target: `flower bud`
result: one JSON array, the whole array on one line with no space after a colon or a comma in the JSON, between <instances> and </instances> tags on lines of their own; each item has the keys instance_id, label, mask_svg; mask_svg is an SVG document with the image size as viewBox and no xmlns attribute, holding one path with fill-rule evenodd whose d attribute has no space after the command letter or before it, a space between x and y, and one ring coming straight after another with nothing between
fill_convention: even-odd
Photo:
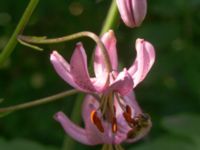
<instances>
[{"instance_id":1,"label":"flower bud","mask_svg":"<svg viewBox=\"0 0 200 150\"><path fill-rule=\"evenodd\" d=\"M127 26L132 28L135 27L140 26L140 25L144 19L146 15L147 9L147 1L145 0L116 0L119 11L122 19Z\"/></svg>"}]
</instances>

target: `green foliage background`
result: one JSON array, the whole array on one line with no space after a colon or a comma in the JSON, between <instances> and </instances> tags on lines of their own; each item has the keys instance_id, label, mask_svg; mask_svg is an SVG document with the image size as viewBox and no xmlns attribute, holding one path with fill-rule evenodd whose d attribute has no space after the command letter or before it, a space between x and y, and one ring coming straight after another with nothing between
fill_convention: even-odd
<instances>
[{"instance_id":1,"label":"green foliage background","mask_svg":"<svg viewBox=\"0 0 200 150\"><path fill-rule=\"evenodd\" d=\"M142 108L151 115L153 123L153 127L149 135L140 142L134 144L124 145L128 150L154 150L165 149L200 150L200 56L200 47L199 43L200 37L200 0L170 0L166 1L154 0L148 0L148 13L144 22L141 27L132 29L128 28L119 20L117 29L115 30L118 41L119 59L122 66L129 66L135 57L134 44L136 38L140 37L152 42L156 49L156 61L154 66L148 76L135 90L137 98ZM0 104L1 107L29 101L51 95L72 88L60 79L53 69L49 59L50 52L54 49L59 50L68 60L73 52L74 44L80 40L61 44L44 46L45 52L38 52L18 44L10 59L6 63L5 67L0 70L0 99L3 98L4 102ZM56 150L60 149L65 136L61 127L52 118L53 114L61 109L70 115L76 96L66 97L63 101L54 102L43 106L36 107L26 110L16 112L0 119L0 149L3 150L37 150ZM111 1L105 0L42 0L39 4L24 31L24 34L41 36L56 37L69 34L80 31L87 30L94 32L98 34L100 31ZM16 1L10 0L0 0L0 50L3 48L18 22L28 2L25 0ZM88 55L91 55L94 44L91 40L86 39L82 39ZM76 149L96 149L96 147L89 147L78 144Z\"/></svg>"}]
</instances>

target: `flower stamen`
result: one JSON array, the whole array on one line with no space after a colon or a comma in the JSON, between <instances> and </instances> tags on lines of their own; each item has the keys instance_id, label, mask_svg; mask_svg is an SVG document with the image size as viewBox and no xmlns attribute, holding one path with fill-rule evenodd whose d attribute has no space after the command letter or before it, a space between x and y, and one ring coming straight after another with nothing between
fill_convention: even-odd
<instances>
[{"instance_id":1,"label":"flower stamen","mask_svg":"<svg viewBox=\"0 0 200 150\"><path fill-rule=\"evenodd\" d=\"M126 111L126 109L124 105L124 103L123 105L121 101L120 100L120 96L117 94L115 94L117 101L119 105L124 112Z\"/></svg>"},{"instance_id":2,"label":"flower stamen","mask_svg":"<svg viewBox=\"0 0 200 150\"><path fill-rule=\"evenodd\" d=\"M97 114L96 110L93 110L90 115L90 118L92 122L99 130L99 131L103 133L104 131L104 129L102 123L100 119L97 115Z\"/></svg>"},{"instance_id":3,"label":"flower stamen","mask_svg":"<svg viewBox=\"0 0 200 150\"><path fill-rule=\"evenodd\" d=\"M131 116L132 113L131 108L129 105L126 105L126 112Z\"/></svg>"},{"instance_id":4,"label":"flower stamen","mask_svg":"<svg viewBox=\"0 0 200 150\"><path fill-rule=\"evenodd\" d=\"M115 133L117 132L117 122L116 117L113 117L112 122L112 132Z\"/></svg>"},{"instance_id":5,"label":"flower stamen","mask_svg":"<svg viewBox=\"0 0 200 150\"><path fill-rule=\"evenodd\" d=\"M123 115L124 118L130 127L134 127L133 126L135 123L134 119L130 116L132 115L130 115L126 112L124 112Z\"/></svg>"},{"instance_id":6,"label":"flower stamen","mask_svg":"<svg viewBox=\"0 0 200 150\"><path fill-rule=\"evenodd\" d=\"M111 112L112 117L115 116L114 104L113 103L114 98L113 97L113 93L110 93L108 98L109 100L108 101L109 109Z\"/></svg>"}]
</instances>

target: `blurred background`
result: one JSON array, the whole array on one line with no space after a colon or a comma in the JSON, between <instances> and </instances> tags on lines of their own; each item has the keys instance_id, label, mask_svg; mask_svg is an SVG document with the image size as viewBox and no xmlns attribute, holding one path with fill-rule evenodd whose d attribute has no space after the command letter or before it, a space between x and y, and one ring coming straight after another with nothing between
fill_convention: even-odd
<instances>
[{"instance_id":1,"label":"blurred background","mask_svg":"<svg viewBox=\"0 0 200 150\"><path fill-rule=\"evenodd\" d=\"M143 110L151 115L153 123L153 127L149 135L139 142L132 144L123 144L129 150L166 150L170 149L177 150L200 150L200 46L199 42L200 38L200 0L170 0L166 1L154 0L148 0L148 13L141 27L132 29L128 28L119 20L115 31L118 41L117 45L119 54L120 66L130 66L135 56L135 41L137 37L144 38L152 43L156 49L156 61L154 66L147 77L135 90L138 101ZM70 42L59 44L42 46L46 49L42 53L18 44L10 58L0 70L0 99L5 101L0 103L0 107L8 106L25 102L55 94L59 92L71 89L55 72L49 60L49 55L53 49L57 49L69 60L72 53L75 43L81 40L87 50L87 54L90 56L95 45L90 39L81 39ZM15 112L0 119L0 150L60 150L63 144L65 137L65 133L58 123L51 118L56 111L63 110L66 114L70 115L75 101L76 95L49 104ZM24 34L41 36L56 37L65 35L84 30L88 30L99 34L111 0L45 0L39 2L39 4L24 31ZM12 0L0 0L0 50L2 50L16 26L28 2L27 0L14 1ZM77 143L75 149L100 149L100 147L89 147Z\"/></svg>"}]
</instances>

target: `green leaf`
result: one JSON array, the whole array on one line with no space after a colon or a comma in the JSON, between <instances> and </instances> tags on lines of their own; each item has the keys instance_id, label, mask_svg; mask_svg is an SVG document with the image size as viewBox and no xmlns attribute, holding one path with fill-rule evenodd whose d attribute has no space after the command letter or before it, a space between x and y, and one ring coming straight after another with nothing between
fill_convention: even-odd
<instances>
[{"instance_id":1,"label":"green leaf","mask_svg":"<svg viewBox=\"0 0 200 150\"><path fill-rule=\"evenodd\" d=\"M162 121L162 126L167 130L175 134L184 136L189 137L200 137L200 116L195 114L181 114L177 115L164 118Z\"/></svg>"},{"instance_id":2,"label":"green leaf","mask_svg":"<svg viewBox=\"0 0 200 150\"><path fill-rule=\"evenodd\" d=\"M0 98L0 103L1 103L5 100L3 98Z\"/></svg>"},{"instance_id":3,"label":"green leaf","mask_svg":"<svg viewBox=\"0 0 200 150\"><path fill-rule=\"evenodd\" d=\"M44 146L39 144L39 143L32 141L31 141L24 139L16 139L12 141L7 141L1 138L0 139L0 149L3 150L57 150L56 148L49 146Z\"/></svg>"},{"instance_id":4,"label":"green leaf","mask_svg":"<svg viewBox=\"0 0 200 150\"><path fill-rule=\"evenodd\" d=\"M178 149L185 150L199 150L200 148L200 116L196 114L177 114L179 115L170 116L163 119L161 123L164 128L172 134L167 136L162 136L156 139L154 139L142 145L140 145L136 147L131 148L128 150L161 150L159 149L166 150L171 150L169 149L176 150L180 150Z\"/></svg>"},{"instance_id":5,"label":"green leaf","mask_svg":"<svg viewBox=\"0 0 200 150\"><path fill-rule=\"evenodd\" d=\"M197 146L195 145L193 144L195 143L190 143L185 140L179 139L172 136L164 136L160 137L152 141L136 147L131 148L128 150L162 150L160 149L165 150L199 150Z\"/></svg>"},{"instance_id":6,"label":"green leaf","mask_svg":"<svg viewBox=\"0 0 200 150\"><path fill-rule=\"evenodd\" d=\"M13 112L11 111L7 112L0 112L0 118L4 117L10 114L11 113Z\"/></svg>"}]
</instances>

